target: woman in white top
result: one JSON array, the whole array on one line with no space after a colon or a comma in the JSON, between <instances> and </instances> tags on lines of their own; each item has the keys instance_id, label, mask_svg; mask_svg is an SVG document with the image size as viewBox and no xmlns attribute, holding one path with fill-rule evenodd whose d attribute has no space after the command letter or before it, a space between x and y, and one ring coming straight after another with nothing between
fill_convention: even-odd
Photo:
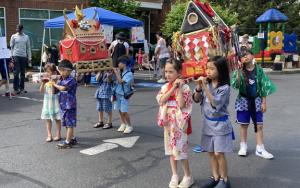
<instances>
[{"instance_id":1,"label":"woman in white top","mask_svg":"<svg viewBox=\"0 0 300 188\"><path fill-rule=\"evenodd\" d=\"M164 70L167 59L169 59L170 56L169 51L167 47L166 42L164 38L162 38L162 34L160 31L156 33L157 43L157 45L155 49L155 54L158 58L159 59L159 63L161 75L161 79L157 81L159 82L157 83L165 83L165 77Z\"/></svg>"}]
</instances>

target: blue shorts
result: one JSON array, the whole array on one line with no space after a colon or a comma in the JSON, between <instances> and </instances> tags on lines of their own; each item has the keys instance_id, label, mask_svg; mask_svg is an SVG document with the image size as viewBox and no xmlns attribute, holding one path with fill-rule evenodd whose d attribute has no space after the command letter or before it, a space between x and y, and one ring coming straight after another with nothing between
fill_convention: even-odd
<instances>
[{"instance_id":1,"label":"blue shorts","mask_svg":"<svg viewBox=\"0 0 300 188\"><path fill-rule=\"evenodd\" d=\"M102 112L105 111L107 113L112 112L112 103L110 99L106 98L100 98L102 99L97 99L97 109L100 113L101 110Z\"/></svg>"},{"instance_id":2,"label":"blue shorts","mask_svg":"<svg viewBox=\"0 0 300 188\"><path fill-rule=\"evenodd\" d=\"M250 112L248 111L237 111L237 117L236 122L242 125L248 125L250 122ZM256 112L256 117L257 125L263 125L263 113L261 111L257 111L259 112Z\"/></svg>"},{"instance_id":3,"label":"blue shorts","mask_svg":"<svg viewBox=\"0 0 300 188\"><path fill-rule=\"evenodd\" d=\"M125 96L119 95L117 94L116 96L115 109L120 111L123 112L128 112L128 100L123 97Z\"/></svg>"}]
</instances>

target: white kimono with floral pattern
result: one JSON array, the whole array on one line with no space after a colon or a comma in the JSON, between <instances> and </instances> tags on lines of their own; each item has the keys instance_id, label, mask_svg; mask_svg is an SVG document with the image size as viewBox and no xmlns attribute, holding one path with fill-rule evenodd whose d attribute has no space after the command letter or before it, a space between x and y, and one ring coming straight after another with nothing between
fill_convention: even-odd
<instances>
[{"instance_id":1,"label":"white kimono with floral pattern","mask_svg":"<svg viewBox=\"0 0 300 188\"><path fill-rule=\"evenodd\" d=\"M187 133L188 121L191 115L192 109L192 102L191 91L188 85L184 84L182 88L183 92L184 101L186 101L185 108L180 108L177 101L169 101L164 104L161 104L159 102L163 94L167 92L168 83L162 86L162 87L156 98L158 103L160 104L159 109L158 116L158 124L160 127L164 127L164 136L165 154L173 156L175 160L187 159L188 147L188 137ZM175 94L177 95L177 90L175 90Z\"/></svg>"}]
</instances>

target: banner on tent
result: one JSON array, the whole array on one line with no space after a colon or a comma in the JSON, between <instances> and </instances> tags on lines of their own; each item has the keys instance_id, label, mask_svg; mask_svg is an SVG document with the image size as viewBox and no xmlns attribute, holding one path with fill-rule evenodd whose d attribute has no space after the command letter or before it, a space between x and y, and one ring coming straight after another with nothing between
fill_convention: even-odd
<instances>
[{"instance_id":1,"label":"banner on tent","mask_svg":"<svg viewBox=\"0 0 300 188\"><path fill-rule=\"evenodd\" d=\"M102 25L101 26L101 31L103 34L106 41L106 43L112 43L113 39L113 26L109 25L104 25L106 24Z\"/></svg>"},{"instance_id":2,"label":"banner on tent","mask_svg":"<svg viewBox=\"0 0 300 188\"><path fill-rule=\"evenodd\" d=\"M131 32L131 42L134 43L143 43L145 39L144 28L142 27L132 27Z\"/></svg>"},{"instance_id":3,"label":"banner on tent","mask_svg":"<svg viewBox=\"0 0 300 188\"><path fill-rule=\"evenodd\" d=\"M0 59L4 59L5 58L7 59L11 57L11 52L8 48L7 50L7 44L6 37L0 37Z\"/></svg>"}]
</instances>

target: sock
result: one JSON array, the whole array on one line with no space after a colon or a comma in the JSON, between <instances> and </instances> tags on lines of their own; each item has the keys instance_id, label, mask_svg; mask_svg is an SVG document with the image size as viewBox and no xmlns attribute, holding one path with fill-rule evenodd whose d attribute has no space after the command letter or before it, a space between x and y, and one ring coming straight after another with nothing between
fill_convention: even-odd
<instances>
[{"instance_id":1,"label":"sock","mask_svg":"<svg viewBox=\"0 0 300 188\"><path fill-rule=\"evenodd\" d=\"M240 147L248 149L247 148L247 143L245 142L241 142L240 145Z\"/></svg>"},{"instance_id":2,"label":"sock","mask_svg":"<svg viewBox=\"0 0 300 188\"><path fill-rule=\"evenodd\" d=\"M255 147L257 148L255 149L259 151L264 150L264 145L258 145Z\"/></svg>"},{"instance_id":3,"label":"sock","mask_svg":"<svg viewBox=\"0 0 300 188\"><path fill-rule=\"evenodd\" d=\"M66 140L65 141L68 145L70 142Z\"/></svg>"}]
</instances>

